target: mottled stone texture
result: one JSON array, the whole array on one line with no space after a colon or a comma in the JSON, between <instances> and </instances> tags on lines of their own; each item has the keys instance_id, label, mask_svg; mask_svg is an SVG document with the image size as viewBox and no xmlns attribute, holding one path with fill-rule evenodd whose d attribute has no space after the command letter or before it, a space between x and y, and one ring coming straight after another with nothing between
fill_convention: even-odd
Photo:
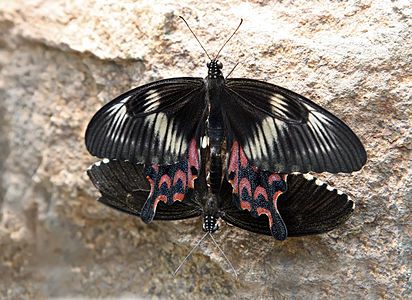
<instances>
[{"instance_id":1,"label":"mottled stone texture","mask_svg":"<svg viewBox=\"0 0 412 300\"><path fill-rule=\"evenodd\" d=\"M256 298L263 299L310 298L393 299L410 297L411 221L411 60L411 6L409 1L346 1L342 2L276 1L226 1L220 4L211 4L206 1L124 1L2 0L0 4L0 298L91 297L228 298ZM321 175L330 182L356 199L357 208L352 218L342 227L328 234L277 241L269 237L258 236L223 224L215 237L240 274L238 281L233 277L227 264L210 241L203 244L175 279L171 273L201 235L200 220L145 224L141 220L111 210L95 202L97 195L84 171L94 160L84 148L84 131L93 113L111 98L132 87L158 79L175 76L206 76L206 57L183 23L177 18L184 15L212 55L244 17L244 25L220 55L227 73L237 61L241 63L232 76L258 78L286 87L307 96L339 116L359 135L367 150L370 159L363 170L351 175Z\"/></svg>"}]
</instances>

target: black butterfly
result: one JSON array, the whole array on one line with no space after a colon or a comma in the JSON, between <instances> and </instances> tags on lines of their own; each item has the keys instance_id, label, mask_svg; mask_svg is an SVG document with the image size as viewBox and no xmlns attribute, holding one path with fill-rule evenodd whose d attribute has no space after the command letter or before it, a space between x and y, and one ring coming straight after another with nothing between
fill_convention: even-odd
<instances>
[{"instance_id":1,"label":"black butterfly","mask_svg":"<svg viewBox=\"0 0 412 300\"><path fill-rule=\"evenodd\" d=\"M183 77L162 80L141 86L124 93L107 104L94 115L86 131L86 146L90 153L104 159L90 167L87 174L101 193L100 202L124 212L139 216L146 222L157 220L175 220L203 216L203 230L210 233L218 229L217 220L221 218L231 224L253 232L270 235L281 241L288 237L326 232L344 222L353 211L353 202L345 195L303 172L352 172L360 169L366 163L366 153L360 141L350 128L336 117L308 99L287 89L257 80L236 78L225 79L222 73L223 64L217 60L219 54L207 64L209 75L205 78Z\"/></svg>"}]
</instances>

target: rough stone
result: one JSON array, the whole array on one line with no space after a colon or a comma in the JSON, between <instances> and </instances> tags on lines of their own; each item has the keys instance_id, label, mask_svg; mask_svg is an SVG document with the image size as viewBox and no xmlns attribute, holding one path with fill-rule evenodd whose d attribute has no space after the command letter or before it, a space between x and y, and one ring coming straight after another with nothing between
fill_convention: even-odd
<instances>
[{"instance_id":1,"label":"rough stone","mask_svg":"<svg viewBox=\"0 0 412 300\"><path fill-rule=\"evenodd\" d=\"M229 1L213 4L203 1L94 1L4 0L0 4L0 297L12 299L56 297L118 297L190 299L199 298L277 299L296 298L406 299L411 296L411 149L411 115L412 8L409 1L280 1ZM170 275L201 235L200 220L145 224L141 220L108 209L94 201L98 195L84 172L94 160L84 148L84 132L88 122L96 110L118 94L135 86L162 78L181 76L205 76L206 57L183 23L179 20L178 15L184 15L212 56L243 17L245 24L223 51L221 57L227 73L236 62L240 62L232 76L262 79L285 87L307 96L339 116L358 134L365 145L369 158L367 165L357 174L319 175L355 199L357 208L352 218L342 227L324 235L288 239L282 243L268 237L258 236L223 224L215 237L239 273L239 279L233 277L228 266L212 243L205 241L176 277Z\"/></svg>"}]
</instances>

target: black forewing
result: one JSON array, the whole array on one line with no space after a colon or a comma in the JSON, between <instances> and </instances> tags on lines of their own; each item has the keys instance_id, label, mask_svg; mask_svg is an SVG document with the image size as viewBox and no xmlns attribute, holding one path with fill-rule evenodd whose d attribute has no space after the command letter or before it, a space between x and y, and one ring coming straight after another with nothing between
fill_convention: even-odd
<instances>
[{"instance_id":1,"label":"black forewing","mask_svg":"<svg viewBox=\"0 0 412 300\"><path fill-rule=\"evenodd\" d=\"M237 140L243 148L246 155L253 165L261 169L282 173L300 172L305 173L310 171L319 172L327 171L332 173L357 171L366 163L366 153L361 142L351 129L335 116L306 98L284 88L256 80L244 79L228 79L222 95L222 103L229 146L233 140Z\"/></svg>"},{"instance_id":2,"label":"black forewing","mask_svg":"<svg viewBox=\"0 0 412 300\"><path fill-rule=\"evenodd\" d=\"M102 196L98 200L102 203L115 209L134 215L139 216L143 206L148 198L150 190L150 186L144 175L144 168L143 164L134 164L129 161L105 160L93 165L88 169L87 173L93 183L100 192ZM167 205L160 201L155 212L154 220L176 220L189 218L201 215L201 210L196 203L191 201L191 196L192 190L190 190L183 202L176 201L171 205Z\"/></svg>"},{"instance_id":3,"label":"black forewing","mask_svg":"<svg viewBox=\"0 0 412 300\"><path fill-rule=\"evenodd\" d=\"M167 164L172 164L185 158L190 140L194 138L198 139L200 134L202 121L205 116L205 86L202 78L172 78L151 83L131 90L119 96L107 104L96 113L90 122L86 131L86 146L90 153L101 158L106 158L148 163Z\"/></svg>"},{"instance_id":4,"label":"black forewing","mask_svg":"<svg viewBox=\"0 0 412 300\"><path fill-rule=\"evenodd\" d=\"M346 221L353 212L354 204L346 195L339 192L335 189L331 191L326 184L321 184L314 178L308 181L302 174L297 175L288 175L288 190L278 198L277 206L280 214L287 227L288 236L298 236L322 233L332 230ZM226 181L222 189L222 198L224 202L221 209L223 213L222 219L233 225L249 231L267 235L271 235L267 216L262 216L256 218L251 216L249 212L240 210L236 206L233 202L232 197L231 185Z\"/></svg>"}]
</instances>

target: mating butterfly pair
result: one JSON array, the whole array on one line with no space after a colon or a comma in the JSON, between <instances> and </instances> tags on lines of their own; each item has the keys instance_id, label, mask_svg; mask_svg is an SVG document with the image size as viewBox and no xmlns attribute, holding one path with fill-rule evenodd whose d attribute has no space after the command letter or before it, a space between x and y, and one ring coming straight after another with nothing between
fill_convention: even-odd
<instances>
[{"instance_id":1,"label":"mating butterfly pair","mask_svg":"<svg viewBox=\"0 0 412 300\"><path fill-rule=\"evenodd\" d=\"M94 115L86 131L86 146L90 153L104 159L90 167L87 174L101 193L100 202L124 212L139 216L147 223L153 220L177 220L199 216L203 216L203 229L210 234L218 229L217 221L220 217L228 223L253 232L270 235L281 241L288 237L326 232L344 222L353 211L353 202L345 195L304 172L352 172L360 169L366 161L366 153L360 141L350 128L329 112L302 96L284 88L253 79L224 78L222 72L223 65L215 57L207 65L209 74L205 79L189 77L160 80L128 91L107 104Z\"/></svg>"}]
</instances>

